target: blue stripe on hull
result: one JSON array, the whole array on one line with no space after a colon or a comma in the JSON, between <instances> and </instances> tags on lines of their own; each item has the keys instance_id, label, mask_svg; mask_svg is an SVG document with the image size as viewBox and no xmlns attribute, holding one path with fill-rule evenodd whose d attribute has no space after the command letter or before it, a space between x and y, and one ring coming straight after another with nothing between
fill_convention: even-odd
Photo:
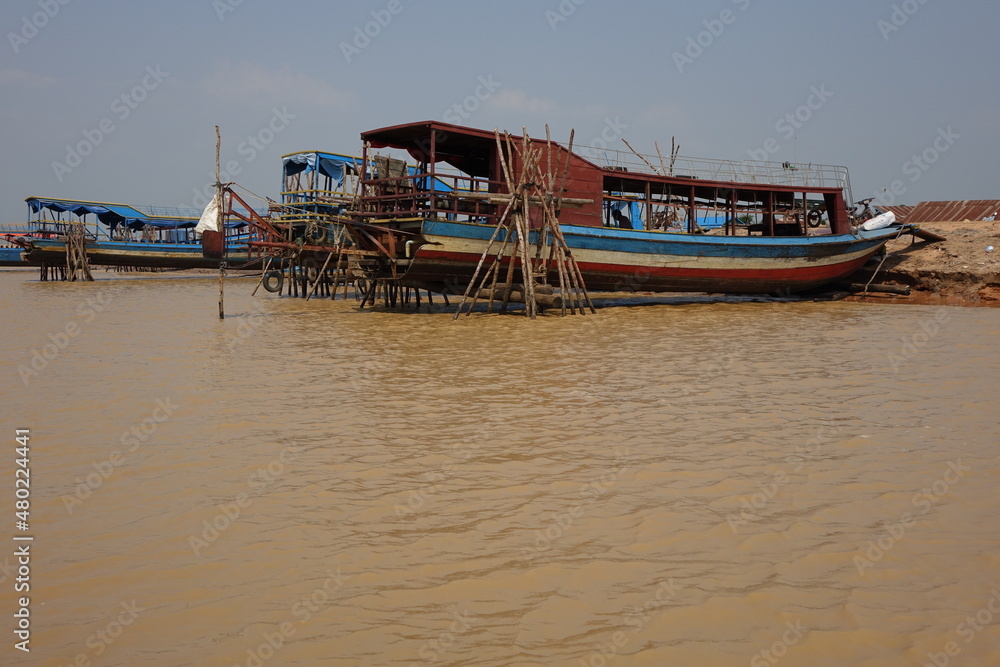
<instances>
[{"instance_id":1,"label":"blue stripe on hull","mask_svg":"<svg viewBox=\"0 0 1000 667\"><path fill-rule=\"evenodd\" d=\"M896 234L897 230L880 230L855 236L849 234L805 237L728 237L624 230L564 225L560 227L569 247L586 249L685 257L750 258L823 258L877 247ZM426 220L421 231L427 234L486 240L492 236L495 227L489 226Z\"/></svg>"},{"instance_id":2,"label":"blue stripe on hull","mask_svg":"<svg viewBox=\"0 0 1000 667\"><path fill-rule=\"evenodd\" d=\"M134 266L164 268L217 268L220 261L204 257L201 244L181 244L101 241L86 243L86 250L89 259L93 264L115 266ZM28 252L28 262L34 265L45 263L57 265L65 262L65 243L60 240L33 240L33 249ZM241 257L234 246L228 249L233 263L246 262L246 247L244 245Z\"/></svg>"},{"instance_id":3,"label":"blue stripe on hull","mask_svg":"<svg viewBox=\"0 0 1000 667\"><path fill-rule=\"evenodd\" d=\"M649 291L660 292L689 291L727 293L771 293L785 290L802 291L821 286L854 272L898 230L883 230L858 236L848 235L809 237L723 237L614 230L563 225L562 229L568 245L574 250L587 286L596 291ZM456 239L456 244L426 245L419 248L405 278L423 282L443 282L456 286L467 283L494 229L490 226L433 221L424 221L423 232L429 236ZM549 280L558 283L558 276L553 274Z\"/></svg>"}]
</instances>

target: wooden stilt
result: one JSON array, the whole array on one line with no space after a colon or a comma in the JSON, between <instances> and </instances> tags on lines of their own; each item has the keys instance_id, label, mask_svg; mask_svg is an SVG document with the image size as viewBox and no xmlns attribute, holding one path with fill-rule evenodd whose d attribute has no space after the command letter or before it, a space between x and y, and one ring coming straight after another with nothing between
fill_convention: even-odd
<instances>
[{"instance_id":1,"label":"wooden stilt","mask_svg":"<svg viewBox=\"0 0 1000 667\"><path fill-rule=\"evenodd\" d=\"M250 296L255 296L258 290L261 286L268 272L272 262L273 257L269 257L262 270L260 278L253 291Z\"/></svg>"},{"instance_id":2,"label":"wooden stilt","mask_svg":"<svg viewBox=\"0 0 1000 667\"><path fill-rule=\"evenodd\" d=\"M324 278L326 269L333 256L333 252L329 253L320 270L306 298L306 302L310 300L317 286Z\"/></svg>"}]
</instances>

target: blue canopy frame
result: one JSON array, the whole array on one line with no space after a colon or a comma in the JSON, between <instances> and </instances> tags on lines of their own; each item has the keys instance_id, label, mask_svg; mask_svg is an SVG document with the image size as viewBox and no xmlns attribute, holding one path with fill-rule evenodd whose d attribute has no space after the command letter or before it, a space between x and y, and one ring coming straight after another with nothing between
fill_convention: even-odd
<instances>
[{"instance_id":1,"label":"blue canopy frame","mask_svg":"<svg viewBox=\"0 0 1000 667\"><path fill-rule=\"evenodd\" d=\"M80 217L93 213L99 222L113 229L121 224L131 229L140 229L146 226L162 229L182 229L196 227L201 213L192 209L191 216L164 216L147 214L132 206L120 204L33 197L29 197L25 199L31 213L37 214L43 209L59 212L68 212ZM241 219L226 223L226 228L237 228L246 225Z\"/></svg>"}]
</instances>

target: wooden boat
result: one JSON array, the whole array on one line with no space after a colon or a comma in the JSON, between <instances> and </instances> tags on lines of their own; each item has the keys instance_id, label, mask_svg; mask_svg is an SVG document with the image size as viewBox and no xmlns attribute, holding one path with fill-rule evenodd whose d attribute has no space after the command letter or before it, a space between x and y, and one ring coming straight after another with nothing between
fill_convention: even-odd
<instances>
[{"instance_id":1,"label":"wooden boat","mask_svg":"<svg viewBox=\"0 0 1000 667\"><path fill-rule=\"evenodd\" d=\"M111 203L30 197L26 199L31 214L28 224L29 233L10 240L22 248L25 262L37 266L61 266L66 262L66 236L73 225L83 224L88 260L94 265L183 269L192 268L217 268L220 260L204 257L199 239L193 231L201 212L186 209L143 207ZM227 228L226 243L226 259L232 267L240 267L252 261L259 268L259 257L249 251L240 221Z\"/></svg>"},{"instance_id":2,"label":"wooden boat","mask_svg":"<svg viewBox=\"0 0 1000 667\"><path fill-rule=\"evenodd\" d=\"M649 156L607 150L589 151L536 139L531 142L541 152L537 164L548 165L548 180L561 182L558 191L550 193L549 204L559 207L559 227L589 289L619 291L745 293L803 292L851 275L902 229L898 227L864 232L852 227L849 177L845 167L763 162L733 162L689 158ZM383 273L401 284L454 293L466 289L512 196L502 167L507 163L510 173L520 173L523 166L516 145L522 141L504 142L493 132L427 121L368 131L361 135L366 148L403 151L418 163L414 174L387 175L365 170L360 209L363 233L352 234L358 248L384 254ZM701 234L698 222L707 218L724 221L712 234ZM552 284L558 278L551 267L547 276L534 276ZM364 165L373 158L366 149Z\"/></svg>"},{"instance_id":3,"label":"wooden boat","mask_svg":"<svg viewBox=\"0 0 1000 667\"><path fill-rule=\"evenodd\" d=\"M177 243L164 243L129 241L99 241L87 240L86 245L87 255L91 265L126 267L160 268L169 269L218 268L220 260L205 258L200 245L184 245ZM43 265L56 266L66 262L66 242L63 238L31 239L25 252L26 263L35 266ZM242 256L235 260L230 258L233 267L238 267L248 262L245 245ZM240 252L240 247L233 247L233 251ZM261 265L257 262L256 269Z\"/></svg>"},{"instance_id":4,"label":"wooden boat","mask_svg":"<svg viewBox=\"0 0 1000 667\"><path fill-rule=\"evenodd\" d=\"M601 291L699 292L743 294L798 292L816 288L854 273L889 239L897 235L898 230L804 237L734 237L640 231L569 225L561 225L563 235L580 268L588 289ZM421 223L419 236L421 244L407 264L403 282L460 286L467 284L493 232L492 225L424 219Z\"/></svg>"},{"instance_id":5,"label":"wooden boat","mask_svg":"<svg viewBox=\"0 0 1000 667\"><path fill-rule=\"evenodd\" d=\"M18 233L9 233L0 238L0 267L24 267L28 265L23 258L23 247L12 240L26 235Z\"/></svg>"}]
</instances>

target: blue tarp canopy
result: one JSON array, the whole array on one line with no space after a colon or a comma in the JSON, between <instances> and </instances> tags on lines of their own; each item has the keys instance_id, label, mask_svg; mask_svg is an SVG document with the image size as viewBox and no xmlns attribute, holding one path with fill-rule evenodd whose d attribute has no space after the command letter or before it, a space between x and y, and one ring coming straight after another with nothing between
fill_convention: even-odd
<instances>
[{"instance_id":1,"label":"blue tarp canopy","mask_svg":"<svg viewBox=\"0 0 1000 667\"><path fill-rule=\"evenodd\" d=\"M606 220L605 225L612 221L615 226L623 228L641 230L645 229L642 217L642 208L638 201L608 201L606 205L611 220Z\"/></svg>"},{"instance_id":2,"label":"blue tarp canopy","mask_svg":"<svg viewBox=\"0 0 1000 667\"><path fill-rule=\"evenodd\" d=\"M283 168L285 177L305 171L315 171L336 181L338 187L343 187L344 179L348 169L356 174L360 169L361 160L353 157L321 152L312 152L310 153L297 153L283 157Z\"/></svg>"},{"instance_id":3,"label":"blue tarp canopy","mask_svg":"<svg viewBox=\"0 0 1000 667\"><path fill-rule=\"evenodd\" d=\"M283 171L285 177L302 172L316 171L334 180L339 188L344 188L344 179L347 171L357 174L361 172L362 162L360 158L321 152L306 152L287 155L283 157ZM432 190L440 192L449 192L454 189L436 177ZM418 174L415 166L407 166L407 174L412 177ZM426 183L421 183L417 186L427 190Z\"/></svg>"},{"instance_id":4,"label":"blue tarp canopy","mask_svg":"<svg viewBox=\"0 0 1000 667\"><path fill-rule=\"evenodd\" d=\"M192 228L198 224L198 217L184 217L149 215L131 206L119 204L30 197L25 200L32 213L37 213L44 209L59 212L69 212L79 217L94 213L100 222L111 228L123 225L133 229L140 229L146 226L164 229ZM227 228L241 227L246 224L241 219L226 223Z\"/></svg>"}]
</instances>

